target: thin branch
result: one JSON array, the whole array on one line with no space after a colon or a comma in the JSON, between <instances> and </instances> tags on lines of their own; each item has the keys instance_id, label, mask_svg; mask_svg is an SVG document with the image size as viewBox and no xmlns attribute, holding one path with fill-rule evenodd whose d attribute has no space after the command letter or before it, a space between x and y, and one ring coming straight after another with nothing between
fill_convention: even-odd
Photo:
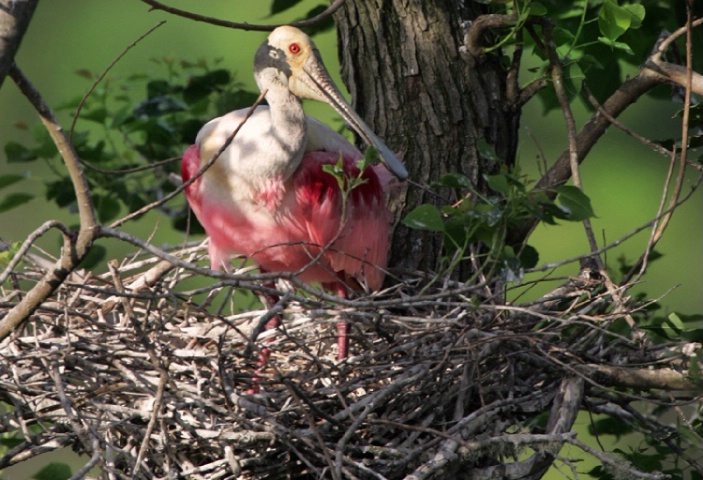
<instances>
[{"instance_id":1,"label":"thin branch","mask_svg":"<svg viewBox=\"0 0 703 480\"><path fill-rule=\"evenodd\" d=\"M190 185L202 176L215 162L230 145L242 127L251 116L264 99L267 91L263 91L259 96L252 106L251 106L242 120L211 159L205 164L187 181L182 184L171 193L158 200L147 205L112 223L109 227L115 228L169 201L179 195Z\"/></svg>"},{"instance_id":2,"label":"thin branch","mask_svg":"<svg viewBox=\"0 0 703 480\"><path fill-rule=\"evenodd\" d=\"M655 224L652 231L645 250L633 267L624 277L620 284L628 283L633 277L642 275L646 268L649 255L661 238L669 223L674 212L673 206L677 204L682 192L687 161L691 97L693 85L693 75L692 52L693 44L692 33L693 23L691 6L687 3L686 48L686 68L687 74L685 88L683 116L681 126L681 152L678 164L679 170L674 186L674 190L670 199L668 213L662 215L661 220ZM664 190L658 212L664 211L664 204L668 191L668 186L676 158L674 149L671 156L670 166L667 176Z\"/></svg>"},{"instance_id":3,"label":"thin branch","mask_svg":"<svg viewBox=\"0 0 703 480\"><path fill-rule=\"evenodd\" d=\"M576 139L576 128L575 121L564 86L563 80L563 69L552 36L553 27L551 23L546 21L542 23L542 28L545 38L545 46L550 63L553 85L558 100L564 117L567 129L568 147L568 155L571 177L572 181L577 188L583 189L579 166L579 154ZM596 241L590 219L586 218L582 222L584 227L591 252L591 257L594 258L598 265L599 271L604 272L605 268L602 260L599 255L594 254L598 249L598 245Z\"/></svg>"},{"instance_id":4,"label":"thin branch","mask_svg":"<svg viewBox=\"0 0 703 480\"><path fill-rule=\"evenodd\" d=\"M161 21L126 47L124 49L108 66L98 77L81 99L79 103L69 129L69 138L72 142L75 127L84 104L93 92L113 67L134 47L157 29L166 23L166 21ZM81 163L92 168L93 167L86 162L81 162Z\"/></svg>"},{"instance_id":5,"label":"thin branch","mask_svg":"<svg viewBox=\"0 0 703 480\"><path fill-rule=\"evenodd\" d=\"M637 478L647 480L663 480L671 477L667 474L655 472L651 473L641 471L622 461L618 461L603 453L591 447L575 438L571 438L566 441L598 459L602 463L620 474L615 478Z\"/></svg>"},{"instance_id":6,"label":"thin branch","mask_svg":"<svg viewBox=\"0 0 703 480\"><path fill-rule=\"evenodd\" d=\"M153 0L140 0L151 6L152 10L161 10L170 14L196 21L229 28L250 31L271 31L284 24L265 24L261 25L227 21L212 17L197 14L165 5L159 1ZM344 4L345 0L335 0L326 10L311 18L300 21L287 24L299 28L304 28L316 25L330 17Z\"/></svg>"},{"instance_id":7,"label":"thin branch","mask_svg":"<svg viewBox=\"0 0 703 480\"><path fill-rule=\"evenodd\" d=\"M58 123L52 110L29 80L15 63L11 69L10 74L20 90L34 107L57 148L68 170L74 189L77 200L81 229L86 230L92 229L97 223L95 217L88 184L80 167L80 161L69 139L65 134L63 129Z\"/></svg>"},{"instance_id":8,"label":"thin branch","mask_svg":"<svg viewBox=\"0 0 703 480\"><path fill-rule=\"evenodd\" d=\"M669 150L639 134L628 127L604 110L602 106L592 93L587 84L584 83L583 88L586 98L594 109L600 114L606 117L609 122L624 133L638 141L649 148L667 158L671 158L672 152ZM695 166L692 162L690 166Z\"/></svg>"},{"instance_id":9,"label":"thin branch","mask_svg":"<svg viewBox=\"0 0 703 480\"><path fill-rule=\"evenodd\" d=\"M23 259L36 240L53 228L57 228L59 230L66 236L70 235L69 229L62 223L56 220L51 220L46 222L33 231L22 244L9 263L5 270L0 275L0 285L3 284L13 270Z\"/></svg>"},{"instance_id":10,"label":"thin branch","mask_svg":"<svg viewBox=\"0 0 703 480\"><path fill-rule=\"evenodd\" d=\"M38 3L38 0L0 0L0 88L11 69L17 52Z\"/></svg>"},{"instance_id":11,"label":"thin branch","mask_svg":"<svg viewBox=\"0 0 703 480\"><path fill-rule=\"evenodd\" d=\"M482 39L488 30L496 28L508 27L513 28L518 20L518 14L487 14L477 17L473 22L469 30L465 36L464 42L467 49L473 56L478 57L484 54L485 49L482 45Z\"/></svg>"},{"instance_id":12,"label":"thin branch","mask_svg":"<svg viewBox=\"0 0 703 480\"><path fill-rule=\"evenodd\" d=\"M703 95L703 75L693 71L688 62L686 66L668 63L662 60L662 56L666 50L676 39L685 34L687 35L687 56L690 43L690 33L692 29L703 25L703 18L696 19L688 18L686 24L670 34L658 44L655 50L646 63L645 68L649 69L649 73L655 76L661 76L667 80L685 88L690 88L693 94ZM689 16L692 15L690 11L690 6L687 5Z\"/></svg>"},{"instance_id":13,"label":"thin branch","mask_svg":"<svg viewBox=\"0 0 703 480\"><path fill-rule=\"evenodd\" d=\"M96 235L96 221L88 184L81 169L77 154L51 110L39 93L16 65L12 65L10 74L20 90L35 108L56 146L68 170L77 200L80 223L80 229L76 236L64 234L64 244L60 258L56 263L19 303L12 308L0 322L0 340L4 339L13 331L23 324L42 302L54 292L85 257L88 253Z\"/></svg>"},{"instance_id":14,"label":"thin branch","mask_svg":"<svg viewBox=\"0 0 703 480\"><path fill-rule=\"evenodd\" d=\"M623 367L605 365L590 364L573 367L576 371L581 372L593 385L635 389L645 391L653 389L660 389L670 391L699 391L703 386L701 382L689 377L685 372L681 372L668 368L661 368L655 369Z\"/></svg>"}]
</instances>

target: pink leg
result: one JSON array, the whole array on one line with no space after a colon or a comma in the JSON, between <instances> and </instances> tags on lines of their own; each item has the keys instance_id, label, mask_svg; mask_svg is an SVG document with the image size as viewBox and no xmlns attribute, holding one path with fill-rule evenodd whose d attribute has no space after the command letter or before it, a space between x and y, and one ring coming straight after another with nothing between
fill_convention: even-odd
<instances>
[{"instance_id":1,"label":"pink leg","mask_svg":"<svg viewBox=\"0 0 703 480\"><path fill-rule=\"evenodd\" d=\"M344 321L338 321L336 326L337 332L338 354L338 360L341 360L347 358L348 352L349 343L348 330L348 322Z\"/></svg>"},{"instance_id":2,"label":"pink leg","mask_svg":"<svg viewBox=\"0 0 703 480\"><path fill-rule=\"evenodd\" d=\"M337 358L340 360L347 358L349 346L348 327L348 322L344 320L339 320L336 325L337 334L338 354ZM323 287L334 293L341 298L347 298L347 291L345 287L342 283L336 282L338 283L329 283L323 284Z\"/></svg>"},{"instance_id":3,"label":"pink leg","mask_svg":"<svg viewBox=\"0 0 703 480\"><path fill-rule=\"evenodd\" d=\"M270 351L267 346L262 346L256 363L257 367L254 378L252 376L252 385L247 392L249 394L255 394L260 392L259 383L261 379L260 375L263 371L267 363L270 356ZM269 310L278 302L278 297L274 295L264 294L260 294L260 298L266 309ZM281 323L279 315L276 314L266 322L265 330L271 330L277 328ZM264 285L269 288L273 288L276 286L273 283ZM265 343L269 343L274 340L270 337Z\"/></svg>"}]
</instances>

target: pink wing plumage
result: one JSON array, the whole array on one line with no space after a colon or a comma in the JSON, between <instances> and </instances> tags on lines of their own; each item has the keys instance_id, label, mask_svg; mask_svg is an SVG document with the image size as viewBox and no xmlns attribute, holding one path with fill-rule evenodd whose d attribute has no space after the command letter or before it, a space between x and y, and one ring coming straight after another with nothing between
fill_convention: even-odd
<instances>
[{"instance_id":1,"label":"pink wing plumage","mask_svg":"<svg viewBox=\"0 0 703 480\"><path fill-rule=\"evenodd\" d=\"M194 212L210 237L210 258L213 269L227 264L232 255L240 254L251 258L264 270L275 272L299 272L298 277L304 282L341 283L352 289L364 284L373 290L380 289L384 278L388 252L390 213L386 208L385 193L391 177L383 166L369 167L360 175L364 181L349 192L346 206L343 206L343 196L336 178L322 169L325 164L337 164L340 154L324 151L313 151L305 154L301 163L291 179L274 188L284 193L279 201L271 201L271 197L262 191L249 205L231 201L226 192L205 188L200 178L186 189L187 198ZM185 182L196 173L201 164L198 146L192 146L183 154L182 177ZM345 175L353 178L359 176L356 158L346 152L343 161Z\"/></svg>"}]
</instances>

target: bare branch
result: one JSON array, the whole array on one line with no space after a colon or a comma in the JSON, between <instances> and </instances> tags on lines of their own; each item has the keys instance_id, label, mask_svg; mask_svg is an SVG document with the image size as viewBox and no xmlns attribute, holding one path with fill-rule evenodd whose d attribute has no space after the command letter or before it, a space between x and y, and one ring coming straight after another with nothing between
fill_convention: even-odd
<instances>
[{"instance_id":1,"label":"bare branch","mask_svg":"<svg viewBox=\"0 0 703 480\"><path fill-rule=\"evenodd\" d=\"M583 190L579 164L579 153L576 140L576 126L575 121L563 83L563 69L552 36L553 27L551 23L545 21L542 25L543 32L545 37L545 47L548 55L554 88L567 128L568 150L568 154L571 177L575 186ZM591 251L591 255L598 265L600 271L605 273L605 267L601 258L595 252L599 249L589 218L583 219L583 224Z\"/></svg>"},{"instance_id":2,"label":"bare branch","mask_svg":"<svg viewBox=\"0 0 703 480\"><path fill-rule=\"evenodd\" d=\"M642 390L659 389L673 391L700 391L703 385L681 372L672 369L662 368L655 369L622 367L588 364L576 368L598 384Z\"/></svg>"},{"instance_id":3,"label":"bare branch","mask_svg":"<svg viewBox=\"0 0 703 480\"><path fill-rule=\"evenodd\" d=\"M13 64L10 74L20 90L35 108L56 146L68 170L77 199L80 222L80 229L76 236L64 234L64 244L60 259L31 290L0 322L0 340L5 338L27 320L37 307L57 289L88 253L96 234L96 221L88 185L80 167L80 163L76 153L61 127L57 122L53 113L41 96L17 66Z\"/></svg>"},{"instance_id":4,"label":"bare branch","mask_svg":"<svg viewBox=\"0 0 703 480\"><path fill-rule=\"evenodd\" d=\"M15 56L38 3L38 0L0 0L0 88L5 78L9 73L14 62Z\"/></svg>"},{"instance_id":5,"label":"bare branch","mask_svg":"<svg viewBox=\"0 0 703 480\"><path fill-rule=\"evenodd\" d=\"M167 22L162 21L153 27L152 27L124 49L108 66L98 77L81 99L78 105L69 129L69 137L72 142L73 137L75 126L80 116L80 113L86 101L112 68L134 47L157 29ZM92 166L84 162L80 162L83 164L92 167Z\"/></svg>"},{"instance_id":6,"label":"bare branch","mask_svg":"<svg viewBox=\"0 0 703 480\"><path fill-rule=\"evenodd\" d=\"M159 1L153 0L140 0L151 6L153 10L161 10L170 14L196 21L229 28L250 31L271 31L282 25L280 24L257 25L248 23L232 22L197 14L165 5ZM329 18L343 5L345 0L334 0L330 6L324 11L314 17L297 22L286 24L301 28L313 26Z\"/></svg>"}]
</instances>

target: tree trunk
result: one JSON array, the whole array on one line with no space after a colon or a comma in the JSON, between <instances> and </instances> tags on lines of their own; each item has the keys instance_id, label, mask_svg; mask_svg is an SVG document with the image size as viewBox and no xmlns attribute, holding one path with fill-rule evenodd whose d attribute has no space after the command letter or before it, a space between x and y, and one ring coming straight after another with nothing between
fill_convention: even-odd
<instances>
[{"instance_id":1,"label":"tree trunk","mask_svg":"<svg viewBox=\"0 0 703 480\"><path fill-rule=\"evenodd\" d=\"M457 172L469 177L480 192L485 189L483 175L497 172L501 163L509 165L514 162L519 116L506 100L506 70L500 65L498 56L473 57L464 46L465 36L473 20L485 11L479 3L451 0L358 0L346 3L336 15L343 78L352 96L355 108L369 124L406 163L413 183L428 185L448 172ZM391 267L425 271L435 270L441 250L441 238L428 232L415 230L399 225L395 230L391 255ZM401 216L423 203L445 204L456 199L439 198L426 190L411 185L399 195L395 209ZM482 138L494 148L498 161L479 155L477 143Z\"/></svg>"}]
</instances>

